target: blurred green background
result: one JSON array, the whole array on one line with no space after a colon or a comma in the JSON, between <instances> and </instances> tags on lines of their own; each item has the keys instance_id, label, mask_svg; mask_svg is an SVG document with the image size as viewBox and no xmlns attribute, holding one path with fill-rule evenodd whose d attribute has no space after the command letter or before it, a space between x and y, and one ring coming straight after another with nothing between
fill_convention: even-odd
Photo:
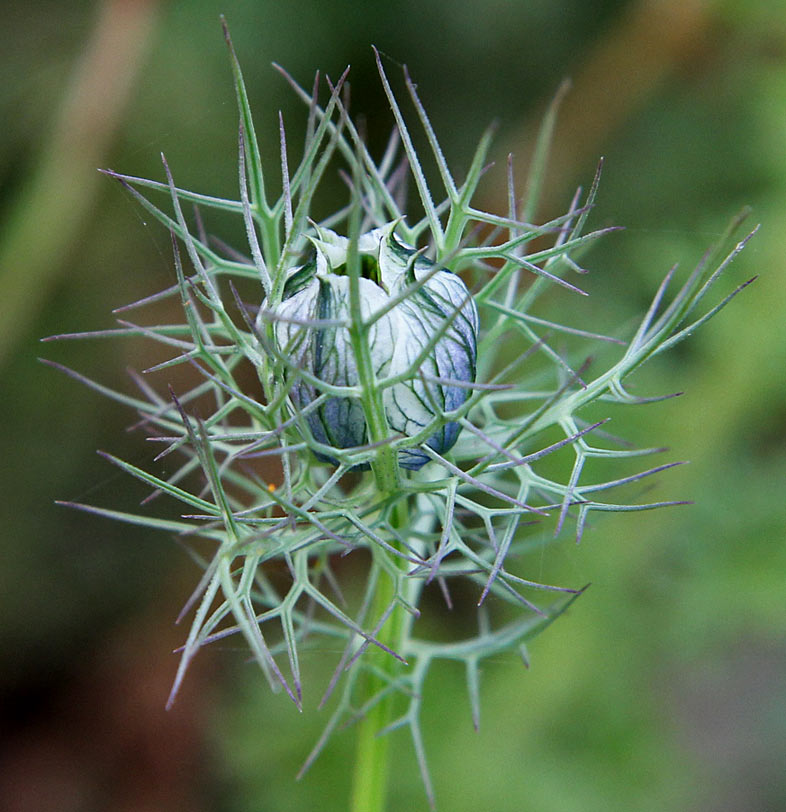
<instances>
[{"instance_id":1,"label":"blurred green background","mask_svg":"<svg viewBox=\"0 0 786 812\"><path fill-rule=\"evenodd\" d=\"M461 168L489 120L500 120L494 156L500 168L511 150L523 177L540 115L564 77L574 84L563 106L541 217L562 212L576 185L589 183L599 155L607 158L594 225L625 225L590 254L593 327L624 323L641 313L663 274L677 260L686 271L744 204L763 228L731 270L727 289L757 273L761 278L708 326L638 378L640 392L686 391L682 397L634 410L613 426L645 445L668 445L671 458L693 461L660 477L649 497L694 500L689 507L596 520L578 548L567 542L544 551L544 567L569 586L593 585L571 612L532 645L529 672L511 657L488 666L483 674L481 731L473 732L460 669L445 667L431 676L426 706L426 742L441 810L762 810L786 809L786 271L786 7L763 0L518 0L435 0L243 2L126 0L16 1L5 7L0 43L0 183L0 358L3 562L0 572L0 808L13 812L110 810L251 812L346 809L353 733L340 734L302 782L293 779L326 719L314 708L333 658L306 664L307 713L299 715L286 697L271 695L260 674L231 643L196 660L174 711L163 711L185 630L172 624L199 573L171 540L55 506L55 498L132 508L141 493L93 453L98 448L141 462L153 455L140 434L124 431L133 416L35 360L40 354L125 388L127 368L147 365L134 347L110 342L39 344L42 335L111 326L111 309L172 283L169 239L97 166L160 179L159 153L166 152L180 186L231 196L236 182L236 120L230 70L217 17L227 14L267 156L276 161L278 109L294 133L303 117L297 101L269 63L278 62L307 87L317 68L335 77L350 63L353 111L366 113L370 141L381 146L390 125L369 45L408 65L451 162ZM391 811L427 806L405 732L396 737ZM487 187L487 204L505 207L499 170Z\"/></svg>"}]
</instances>

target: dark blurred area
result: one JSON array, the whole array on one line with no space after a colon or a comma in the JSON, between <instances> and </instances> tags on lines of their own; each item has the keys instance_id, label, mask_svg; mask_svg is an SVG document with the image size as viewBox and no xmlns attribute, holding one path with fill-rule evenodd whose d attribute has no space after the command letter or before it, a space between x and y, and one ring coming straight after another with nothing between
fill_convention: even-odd
<instances>
[{"instance_id":1,"label":"dark blurred area","mask_svg":"<svg viewBox=\"0 0 786 812\"><path fill-rule=\"evenodd\" d=\"M269 686L233 643L196 658L174 710L164 708L186 630L173 623L200 571L169 537L58 507L58 498L132 511L146 492L94 454L98 448L142 465L155 454L139 433L125 431L134 415L36 360L41 355L129 392L127 369L149 366L144 347L110 341L38 343L46 335L110 327L112 309L172 284L170 238L98 166L162 180L160 153L165 152L179 185L210 194L235 196L237 124L230 68L218 18L225 13L243 67L264 155L277 166L279 109L292 134L305 122L301 105L270 62L280 63L307 89L317 69L335 78L349 65L353 112L363 114L372 148L381 152L392 124L369 47L376 44L391 66L407 63L447 155L459 177L487 123L500 122L484 202L504 211L504 163L509 150L523 179L540 118L563 79L573 82L560 114L540 220L561 214L577 185L589 185L600 155L606 162L592 225L624 225L587 257L592 305L576 311L571 323L591 330L634 323L671 264L686 272L745 204L763 228L729 271L726 292L756 273L760 278L717 318L636 380L651 395L685 390L683 397L613 415L613 430L645 445L669 445L671 458L692 460L654 483L655 499L690 499L692 506L594 521L578 548L568 542L544 550L544 569L569 586L593 585L573 610L532 647L533 667L525 673L512 655L483 673L481 731L474 733L459 668L433 677L425 711L426 742L440 806L444 810L689 810L762 812L786 807L786 508L786 10L765 0L604 0L488 0L213 2L17 0L5 8L0 43L0 184L0 356L3 564L0 574L0 809L14 812L345 810L353 733L340 735L301 783L293 780L327 718L316 709L326 666L314 655L315 681L302 716ZM390 810L426 808L410 744L399 733Z\"/></svg>"}]
</instances>

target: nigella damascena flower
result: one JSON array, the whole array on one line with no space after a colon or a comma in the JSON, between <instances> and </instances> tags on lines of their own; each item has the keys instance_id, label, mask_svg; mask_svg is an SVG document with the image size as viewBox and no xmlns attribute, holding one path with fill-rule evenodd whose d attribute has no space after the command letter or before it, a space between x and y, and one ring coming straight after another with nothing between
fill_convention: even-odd
<instances>
[{"instance_id":1,"label":"nigella damascena flower","mask_svg":"<svg viewBox=\"0 0 786 812\"><path fill-rule=\"evenodd\" d=\"M391 434L415 438L412 446L399 450L398 461L403 468L418 469L430 458L418 447L424 442L441 454L453 446L460 430L456 421L439 424L428 437L422 431L440 415L456 409L468 398L469 388L460 384L475 381L478 311L462 280L446 268L440 268L395 237L393 223L360 236L357 247L361 266L359 283L361 316L364 322L373 321L367 335L375 378L383 384L383 405ZM316 256L290 274L277 315L276 335L280 350L291 360L294 369L301 368L328 385L358 386L358 367L347 326L325 325L324 321L350 322L350 281L346 269L349 240L323 228L313 241ZM369 443L364 405L359 397L330 396L307 414L308 425L317 442L343 450ZM303 409L322 393L318 385L297 376L289 393L296 408ZM373 318L406 289L413 289L382 317ZM396 376L404 378L385 389L384 381ZM416 363L428 346L425 358Z\"/></svg>"}]
</instances>

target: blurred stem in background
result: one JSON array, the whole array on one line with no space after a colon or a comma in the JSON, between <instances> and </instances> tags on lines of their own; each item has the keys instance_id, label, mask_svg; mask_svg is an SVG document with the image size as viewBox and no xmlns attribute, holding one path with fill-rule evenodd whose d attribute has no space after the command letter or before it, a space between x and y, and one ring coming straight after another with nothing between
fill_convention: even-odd
<instances>
[{"instance_id":1,"label":"blurred stem in background","mask_svg":"<svg viewBox=\"0 0 786 812\"><path fill-rule=\"evenodd\" d=\"M70 80L60 108L52 124L50 137L44 140L41 153L34 161L32 170L12 206L0 238L0 284L3 294L0 304L0 366L31 323L59 273L67 267L68 253L76 247L80 230L90 211L100 176L97 171L118 127L154 29L159 0L105 0L98 9L95 26Z\"/></svg>"}]
</instances>

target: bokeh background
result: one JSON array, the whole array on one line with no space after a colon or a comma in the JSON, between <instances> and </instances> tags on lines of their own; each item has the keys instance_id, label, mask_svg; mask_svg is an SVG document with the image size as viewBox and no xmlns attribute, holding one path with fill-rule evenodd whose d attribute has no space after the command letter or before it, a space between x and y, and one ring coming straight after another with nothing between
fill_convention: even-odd
<instances>
[{"instance_id":1,"label":"bokeh background","mask_svg":"<svg viewBox=\"0 0 786 812\"><path fill-rule=\"evenodd\" d=\"M381 143L390 125L369 44L410 68L451 163L462 166L489 120L500 121L494 156L501 168L510 150L524 172L539 119L563 78L573 80L561 114L541 216L562 212L576 186L590 182L599 155L607 158L594 225L625 225L589 256L594 319L618 326L640 314L665 271L678 260L685 272L745 204L763 228L732 268L726 291L756 273L761 277L712 323L638 379L639 389L654 394L685 390L682 397L638 409L621 424L638 442L671 447L671 458L692 461L660 477L650 497L694 500L689 507L596 520L578 548L567 541L543 553L564 584L593 585L569 613L531 646L532 668L503 657L483 671L481 732L473 731L460 669L435 671L427 688L426 742L441 810L631 810L767 811L786 808L786 160L786 7L764 0L412 0L162 1L150 0L17 0L4 6L0 38L0 341L2 566L0 572L0 808L14 812L345 810L353 733L340 734L302 782L293 779L326 719L313 706L323 687L323 664L315 662L310 711L301 716L231 644L198 658L173 711L163 709L185 631L172 622L199 574L173 540L57 507L55 498L133 508L140 492L93 453L98 448L141 462L153 454L140 435L124 430L133 416L36 360L41 354L124 388L126 367L144 368L146 359L120 343L39 344L42 335L111 326L111 309L171 283L173 271L167 238L97 166L160 179L159 153L165 152L181 186L231 196L236 180L236 112L218 14L227 14L267 155L276 162L278 109L294 132L303 111L270 63L279 61L305 86L318 68L335 77L350 63L354 111L366 113L371 143ZM405 732L396 739L391 811L426 807ZM503 208L501 174L492 172L486 201Z\"/></svg>"}]
</instances>

